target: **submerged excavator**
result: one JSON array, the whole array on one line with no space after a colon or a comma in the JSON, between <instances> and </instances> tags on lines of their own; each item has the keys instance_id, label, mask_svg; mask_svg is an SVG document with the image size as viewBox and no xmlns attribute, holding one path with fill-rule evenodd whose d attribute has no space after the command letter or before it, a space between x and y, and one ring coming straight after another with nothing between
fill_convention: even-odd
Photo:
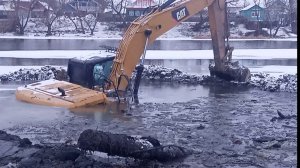
<instances>
[{"instance_id":1,"label":"submerged excavator","mask_svg":"<svg viewBox=\"0 0 300 168\"><path fill-rule=\"evenodd\" d=\"M93 57L84 61L79 59L73 58L69 60L68 69L69 82L56 80L52 79L34 83L17 88L15 97L19 100L36 104L72 108L85 106L89 106L116 100L119 101L126 98L126 93L130 92L134 95L137 95L140 81L144 67L144 62L147 46L154 42L160 36L187 19L203 10L204 8L208 7L209 26L210 27L214 60L209 66L210 74L228 80L232 80L242 82L247 82L250 78L250 73L249 69L243 66L239 66L237 62L232 62L232 57L233 47L229 46L228 41L229 33L227 17L227 3L223 0L168 0L163 4L152 9L152 11L134 20L125 33L116 51L116 55L111 57ZM133 82L133 71L135 77Z\"/></svg>"}]
</instances>

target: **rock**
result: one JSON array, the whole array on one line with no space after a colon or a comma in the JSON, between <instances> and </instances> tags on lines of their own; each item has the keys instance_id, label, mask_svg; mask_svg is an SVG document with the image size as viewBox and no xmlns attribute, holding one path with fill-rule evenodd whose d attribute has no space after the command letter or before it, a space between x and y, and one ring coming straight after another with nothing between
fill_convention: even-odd
<instances>
[{"instance_id":1,"label":"rock","mask_svg":"<svg viewBox=\"0 0 300 168\"><path fill-rule=\"evenodd\" d=\"M41 69L19 69L19 70L12 73L1 75L0 76L0 80L1 82L10 81L38 81L50 79L54 78L60 80L67 80L68 78L66 70L62 68L57 68L49 66L43 66L45 67L41 67Z\"/></svg>"},{"instance_id":2,"label":"rock","mask_svg":"<svg viewBox=\"0 0 300 168\"><path fill-rule=\"evenodd\" d=\"M247 82L250 80L251 76L250 70L247 67L239 65L238 61L234 62L226 62L225 61L224 66L221 71L215 67L215 63L210 63L209 66L209 70L212 76L216 75L218 77L222 79L230 81Z\"/></svg>"},{"instance_id":3,"label":"rock","mask_svg":"<svg viewBox=\"0 0 300 168\"><path fill-rule=\"evenodd\" d=\"M201 125L197 127L198 130L202 130L205 129L205 126Z\"/></svg>"},{"instance_id":4,"label":"rock","mask_svg":"<svg viewBox=\"0 0 300 168\"><path fill-rule=\"evenodd\" d=\"M105 167L109 168L114 167L113 164L102 163L102 162L86 156L84 152L78 149L76 145L57 144L53 146L32 145L29 139L26 138L22 139L17 136L8 134L4 131L0 130L0 167L7 168L11 168L20 167L24 168L41 167L72 167L76 168L87 167L93 167L98 168Z\"/></svg>"},{"instance_id":5,"label":"rock","mask_svg":"<svg viewBox=\"0 0 300 168\"><path fill-rule=\"evenodd\" d=\"M263 137L253 138L253 141L260 143L271 141L274 141L276 139L274 137L262 136Z\"/></svg>"},{"instance_id":6,"label":"rock","mask_svg":"<svg viewBox=\"0 0 300 168\"><path fill-rule=\"evenodd\" d=\"M23 138L25 139L22 139L18 142L20 142L19 147L25 147L33 145L32 144L32 142L27 138Z\"/></svg>"}]
</instances>

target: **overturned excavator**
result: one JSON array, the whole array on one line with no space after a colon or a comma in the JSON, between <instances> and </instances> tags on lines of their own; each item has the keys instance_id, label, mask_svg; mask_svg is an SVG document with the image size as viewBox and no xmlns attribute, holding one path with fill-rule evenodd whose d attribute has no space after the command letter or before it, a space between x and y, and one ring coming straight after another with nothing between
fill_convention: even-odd
<instances>
[{"instance_id":1,"label":"overturned excavator","mask_svg":"<svg viewBox=\"0 0 300 168\"><path fill-rule=\"evenodd\" d=\"M229 33L227 19L227 6L225 0L168 0L163 4L152 9L152 11L140 17L133 21L125 33L117 49L115 57L104 57L93 58L83 61L75 58L70 60L68 66L68 74L70 78L69 82L64 81L52 80L43 81L20 87L16 90L16 98L23 101L37 104L73 108L104 103L113 99L121 99L129 89L136 95L138 91L139 85L144 67L144 62L147 46L154 42L158 37L187 19L208 7L208 13L214 57L214 61L209 66L210 74L222 78L242 82L247 82L250 78L250 72L248 68L239 65L231 60L232 56L233 48L229 46L228 41ZM135 80L132 85L131 78L134 71L136 71L136 75Z\"/></svg>"}]
</instances>

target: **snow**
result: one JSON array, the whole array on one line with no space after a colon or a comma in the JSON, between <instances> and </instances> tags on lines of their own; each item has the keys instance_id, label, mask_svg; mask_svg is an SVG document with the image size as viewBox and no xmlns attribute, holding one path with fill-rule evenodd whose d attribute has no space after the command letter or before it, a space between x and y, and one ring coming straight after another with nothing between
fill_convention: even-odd
<instances>
[{"instance_id":1,"label":"snow","mask_svg":"<svg viewBox=\"0 0 300 168\"><path fill-rule=\"evenodd\" d=\"M44 23L43 19L30 19L27 26L25 30L25 34L22 36L17 36L13 33L0 33L0 38L6 38L37 39L97 39L121 39L123 35L124 31L119 30L111 29L113 23L107 23L103 22L97 23L95 30L94 35L90 35L86 25L86 33L84 34L76 32L73 23L66 17L61 17L55 21L52 28L53 34L52 36L46 36L47 29ZM196 24L195 22L182 22L177 26L165 33L161 35L158 39L204 39L210 39L210 30L207 28L197 32L192 31L190 28ZM230 38L244 38L245 33L253 31L254 30L248 30L242 25L238 25L230 29ZM284 31L281 28L278 33L282 34L281 38L287 38L291 37L295 38L298 36ZM79 22L75 18L74 22Z\"/></svg>"},{"instance_id":2,"label":"snow","mask_svg":"<svg viewBox=\"0 0 300 168\"><path fill-rule=\"evenodd\" d=\"M43 67L45 66L0 66L0 75L12 73L21 69L35 69L37 70L42 68ZM62 68L66 70L67 70L67 67L61 66L53 66L51 67L59 68L61 67Z\"/></svg>"},{"instance_id":3,"label":"snow","mask_svg":"<svg viewBox=\"0 0 300 168\"><path fill-rule=\"evenodd\" d=\"M27 51L21 50L16 51L0 51L0 57L21 58L71 58L76 57L85 59L95 56L99 56L103 57L108 56L114 56L114 54L112 53L105 52L105 50L25 50ZM297 49L235 49L233 52L233 59L293 59L297 58ZM145 59L213 59L213 50L147 50Z\"/></svg>"},{"instance_id":4,"label":"snow","mask_svg":"<svg viewBox=\"0 0 300 168\"><path fill-rule=\"evenodd\" d=\"M0 75L4 74L11 73L20 69L23 68L29 69L30 68L39 69L43 66L0 66Z\"/></svg>"},{"instance_id":5,"label":"snow","mask_svg":"<svg viewBox=\"0 0 300 168\"><path fill-rule=\"evenodd\" d=\"M13 11L14 9L10 7L12 6L8 3L3 3L5 4L0 5L0 11Z\"/></svg>"},{"instance_id":6,"label":"snow","mask_svg":"<svg viewBox=\"0 0 300 168\"><path fill-rule=\"evenodd\" d=\"M297 72L297 66L283 66L275 65L271 65L269 66L253 67L249 67L250 71L252 74L259 73L264 73L272 75L270 76L279 77L280 75L289 74L296 74Z\"/></svg>"}]
</instances>

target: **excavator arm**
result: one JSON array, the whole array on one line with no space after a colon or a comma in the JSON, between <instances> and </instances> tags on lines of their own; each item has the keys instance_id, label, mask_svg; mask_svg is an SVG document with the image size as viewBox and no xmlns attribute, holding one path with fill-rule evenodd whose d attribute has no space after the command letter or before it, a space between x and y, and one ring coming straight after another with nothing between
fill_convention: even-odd
<instances>
[{"instance_id":1,"label":"excavator arm","mask_svg":"<svg viewBox=\"0 0 300 168\"><path fill-rule=\"evenodd\" d=\"M215 65L213 70L214 74L220 74L218 72L224 72L224 62L231 56L227 56L233 51L229 51L228 46L225 46L225 39L227 36L226 5L225 0L185 0L177 2L173 2L176 0L168 0L167 2L146 15L140 17L133 21L125 33L118 48L116 56L114 60L110 76L110 80L114 85L109 85L107 89L113 89L113 86L118 86L118 90L125 90L128 85L128 80L131 76L137 64L139 63L141 56L145 56L147 44L148 45L152 43L160 36L187 19L201 11L208 6L208 13L214 56Z\"/></svg>"}]
</instances>

